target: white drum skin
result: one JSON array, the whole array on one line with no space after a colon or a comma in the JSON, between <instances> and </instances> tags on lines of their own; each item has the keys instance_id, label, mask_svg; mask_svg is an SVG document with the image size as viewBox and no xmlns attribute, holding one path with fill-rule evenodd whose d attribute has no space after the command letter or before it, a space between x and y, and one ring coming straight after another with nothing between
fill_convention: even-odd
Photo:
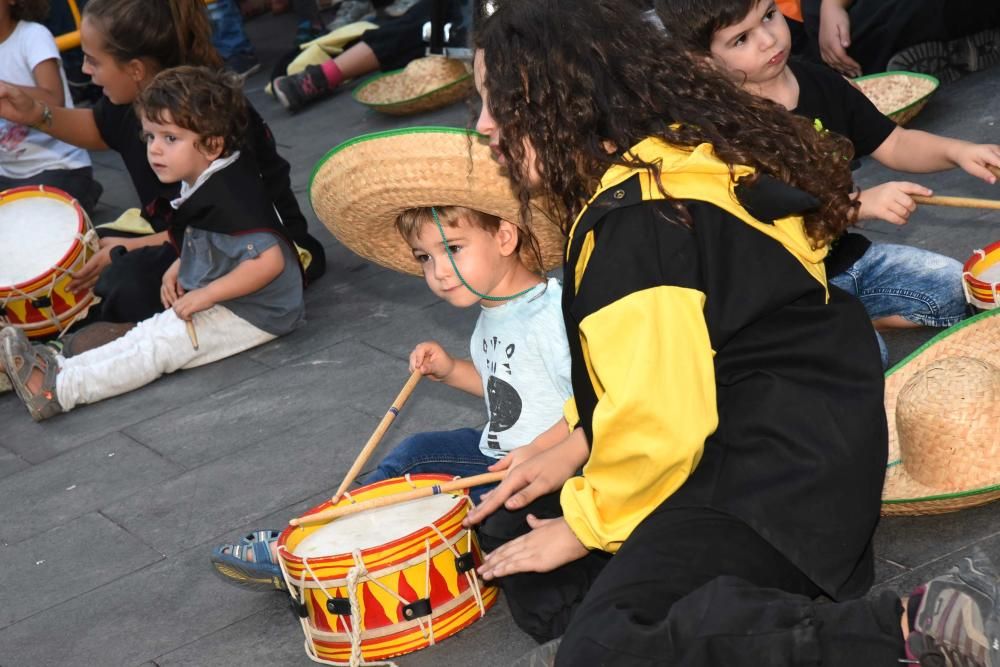
<instances>
[{"instance_id":1,"label":"white drum skin","mask_svg":"<svg viewBox=\"0 0 1000 667\"><path fill-rule=\"evenodd\" d=\"M45 197L35 197L2 203L0 210L0 285L11 286L26 282L43 275L58 263L72 247L79 233L79 214L74 208L61 201Z\"/></svg>"}]
</instances>

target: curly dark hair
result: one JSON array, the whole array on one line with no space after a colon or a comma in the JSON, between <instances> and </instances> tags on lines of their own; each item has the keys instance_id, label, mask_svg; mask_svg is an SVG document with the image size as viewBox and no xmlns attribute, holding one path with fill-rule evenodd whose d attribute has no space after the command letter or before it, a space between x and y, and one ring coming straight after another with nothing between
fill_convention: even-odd
<instances>
[{"instance_id":1,"label":"curly dark hair","mask_svg":"<svg viewBox=\"0 0 1000 667\"><path fill-rule=\"evenodd\" d=\"M564 225L569 225L598 187L601 176L614 164L649 169L659 181L659 166L623 156L623 151L648 137L658 137L672 145L687 148L710 142L719 158L730 165L744 164L814 195L821 207L805 215L806 231L817 248L835 239L855 218L857 205L851 198L853 184L849 164L854 151L848 140L815 130L812 124L774 103L741 90L701 58L693 58L679 45L673 44L658 24L643 16L644 6L634 0L503 0L494 14L480 24L475 43L485 66L483 81L491 114L501 130L499 144L522 205L522 215L527 216L530 192L525 161L526 145L535 149L542 194L557 208ZM682 218L689 223L685 210L678 205Z\"/></svg>"},{"instance_id":2,"label":"curly dark hair","mask_svg":"<svg viewBox=\"0 0 1000 667\"><path fill-rule=\"evenodd\" d=\"M205 67L183 66L161 71L140 94L134 104L137 113L155 123L169 122L197 134L203 146L209 138L220 137L223 141L222 156L230 155L242 145L248 125L248 107L240 78L232 72Z\"/></svg>"},{"instance_id":3,"label":"curly dark hair","mask_svg":"<svg viewBox=\"0 0 1000 667\"><path fill-rule=\"evenodd\" d=\"M17 0L11 6L11 17L15 20L21 20L42 23L48 18L50 7L49 0Z\"/></svg>"}]
</instances>

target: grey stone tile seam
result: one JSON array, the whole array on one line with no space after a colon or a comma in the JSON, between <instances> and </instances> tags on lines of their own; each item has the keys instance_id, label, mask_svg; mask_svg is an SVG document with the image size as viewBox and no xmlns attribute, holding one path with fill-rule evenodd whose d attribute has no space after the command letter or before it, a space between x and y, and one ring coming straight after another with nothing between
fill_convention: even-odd
<instances>
[{"instance_id":1,"label":"grey stone tile seam","mask_svg":"<svg viewBox=\"0 0 1000 667\"><path fill-rule=\"evenodd\" d=\"M879 589L892 588L892 583L909 574L917 570L923 569L943 562L948 563L954 561L956 554L976 546L996 537L1000 536L1000 530L981 537L965 544L954 550L940 555L912 567L903 566L903 571L877 584L872 588L878 587ZM889 562L893 562L883 557L881 559Z\"/></svg>"}]
</instances>

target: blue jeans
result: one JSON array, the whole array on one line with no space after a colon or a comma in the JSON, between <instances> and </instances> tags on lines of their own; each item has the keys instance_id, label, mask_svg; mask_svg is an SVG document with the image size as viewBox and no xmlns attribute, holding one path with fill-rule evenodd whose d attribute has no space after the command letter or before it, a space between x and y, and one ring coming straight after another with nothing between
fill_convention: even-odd
<instances>
[{"instance_id":1,"label":"blue jeans","mask_svg":"<svg viewBox=\"0 0 1000 667\"><path fill-rule=\"evenodd\" d=\"M236 4L236 0L215 0L206 6L212 26L212 42L223 59L228 59L239 53L253 54L254 50L244 30L242 17Z\"/></svg>"},{"instance_id":2,"label":"blue jeans","mask_svg":"<svg viewBox=\"0 0 1000 667\"><path fill-rule=\"evenodd\" d=\"M437 473L465 477L486 473L488 466L496 463L498 459L484 455L479 448L482 430L465 428L452 431L420 433L407 438L385 456L378 466L362 480L367 484L412 473ZM474 487L469 491L472 501L478 504L481 495L496 485L492 484Z\"/></svg>"},{"instance_id":3,"label":"blue jeans","mask_svg":"<svg viewBox=\"0 0 1000 667\"><path fill-rule=\"evenodd\" d=\"M844 272L829 278L829 283L858 297L872 320L898 315L915 324L932 327L949 327L964 319L969 312L962 286L962 266L960 262L945 256L915 247L892 244L873 243L861 258ZM884 367L889 356L884 342L879 334L878 338Z\"/></svg>"}]
</instances>

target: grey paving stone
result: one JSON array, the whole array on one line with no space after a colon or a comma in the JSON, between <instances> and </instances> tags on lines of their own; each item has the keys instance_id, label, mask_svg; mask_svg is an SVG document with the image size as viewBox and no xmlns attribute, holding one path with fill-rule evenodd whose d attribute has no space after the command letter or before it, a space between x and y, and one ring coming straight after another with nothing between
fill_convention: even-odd
<instances>
[{"instance_id":1,"label":"grey paving stone","mask_svg":"<svg viewBox=\"0 0 1000 667\"><path fill-rule=\"evenodd\" d=\"M5 449L0 446L0 479L3 479L28 468L30 464L18 455Z\"/></svg>"},{"instance_id":2,"label":"grey paving stone","mask_svg":"<svg viewBox=\"0 0 1000 667\"><path fill-rule=\"evenodd\" d=\"M945 553L956 552L972 544L1000 535L1000 505L994 503L980 507L947 514L925 516L884 518L880 523L876 536L876 552L883 557L911 569L917 568Z\"/></svg>"},{"instance_id":3,"label":"grey paving stone","mask_svg":"<svg viewBox=\"0 0 1000 667\"><path fill-rule=\"evenodd\" d=\"M869 596L875 595L884 590L889 590L906 597L916 587L934 577L944 574L957 564L959 559L972 553L972 549L979 548L988 556L995 565L1000 562L1000 536L995 535L955 551L948 551L944 549L939 550L934 558L914 569L905 571L894 577L883 581L874 586Z\"/></svg>"},{"instance_id":4,"label":"grey paving stone","mask_svg":"<svg viewBox=\"0 0 1000 667\"><path fill-rule=\"evenodd\" d=\"M380 328L365 336L366 343L399 359L408 359L411 351L418 343L428 340L434 340L441 344L452 356L468 359L470 355L470 338L480 311L479 307L473 308L456 308L444 302L438 302L428 307L412 313L405 322L398 322Z\"/></svg>"},{"instance_id":5,"label":"grey paving stone","mask_svg":"<svg viewBox=\"0 0 1000 667\"><path fill-rule=\"evenodd\" d=\"M4 667L46 667L60 665L115 667L132 667L208 635L264 608L269 602L268 597L241 591L218 580L210 568L203 548L198 547L179 557L171 558L137 571L120 570L110 583L0 630ZM91 547L90 541L81 537L75 548Z\"/></svg>"},{"instance_id":6,"label":"grey paving stone","mask_svg":"<svg viewBox=\"0 0 1000 667\"><path fill-rule=\"evenodd\" d=\"M908 569L898 564L880 557L876 557L875 562L875 575L874 582L877 584L897 577L906 572Z\"/></svg>"},{"instance_id":7,"label":"grey paving stone","mask_svg":"<svg viewBox=\"0 0 1000 667\"><path fill-rule=\"evenodd\" d=\"M0 548L0 588L3 598L0 608L0 628L7 628L18 621L83 595L159 560L163 557L103 516L92 512L18 544ZM7 644L0 634L0 644L7 654Z\"/></svg>"},{"instance_id":8,"label":"grey paving stone","mask_svg":"<svg viewBox=\"0 0 1000 667\"><path fill-rule=\"evenodd\" d=\"M176 462L192 467L230 455L244 447L263 441L286 439L285 432L300 425L307 429L310 422L330 423L350 449L361 448L409 376L406 363L360 343L351 341L339 344L302 358L277 370L217 392L206 400L169 412L125 430L127 434ZM442 387L429 387L414 393L414 409L408 407L399 422L410 421L409 415L434 414L447 418L458 393L446 387L448 396L440 392ZM345 430L339 420L342 407L349 407L366 415L349 415L350 428ZM457 415L468 420L469 404L459 402ZM337 441L331 437L326 442Z\"/></svg>"},{"instance_id":9,"label":"grey paving stone","mask_svg":"<svg viewBox=\"0 0 1000 667\"><path fill-rule=\"evenodd\" d=\"M0 542L13 544L118 500L142 491L151 485L183 472L183 468L164 459L147 448L118 433L113 433L108 437L89 443L25 472L0 481Z\"/></svg>"},{"instance_id":10,"label":"grey paving stone","mask_svg":"<svg viewBox=\"0 0 1000 667\"><path fill-rule=\"evenodd\" d=\"M342 406L314 412L305 423L286 422L275 437L260 440L240 452L238 456L228 456L203 465L183 475L151 487L144 493L107 506L104 510L105 514L165 554L172 555L192 544L207 541L233 525L247 523L313 494L339 481L361 446L339 447L369 422L369 417Z\"/></svg>"},{"instance_id":11,"label":"grey paving stone","mask_svg":"<svg viewBox=\"0 0 1000 667\"><path fill-rule=\"evenodd\" d=\"M17 396L9 393L0 396L0 422L5 425L0 437L0 445L16 453L31 463L40 462L115 431L178 406L196 403L214 391L265 371L267 367L255 362L244 353L209 365L168 375L138 390L92 405L81 406L73 411L40 423L33 422Z\"/></svg>"}]
</instances>

